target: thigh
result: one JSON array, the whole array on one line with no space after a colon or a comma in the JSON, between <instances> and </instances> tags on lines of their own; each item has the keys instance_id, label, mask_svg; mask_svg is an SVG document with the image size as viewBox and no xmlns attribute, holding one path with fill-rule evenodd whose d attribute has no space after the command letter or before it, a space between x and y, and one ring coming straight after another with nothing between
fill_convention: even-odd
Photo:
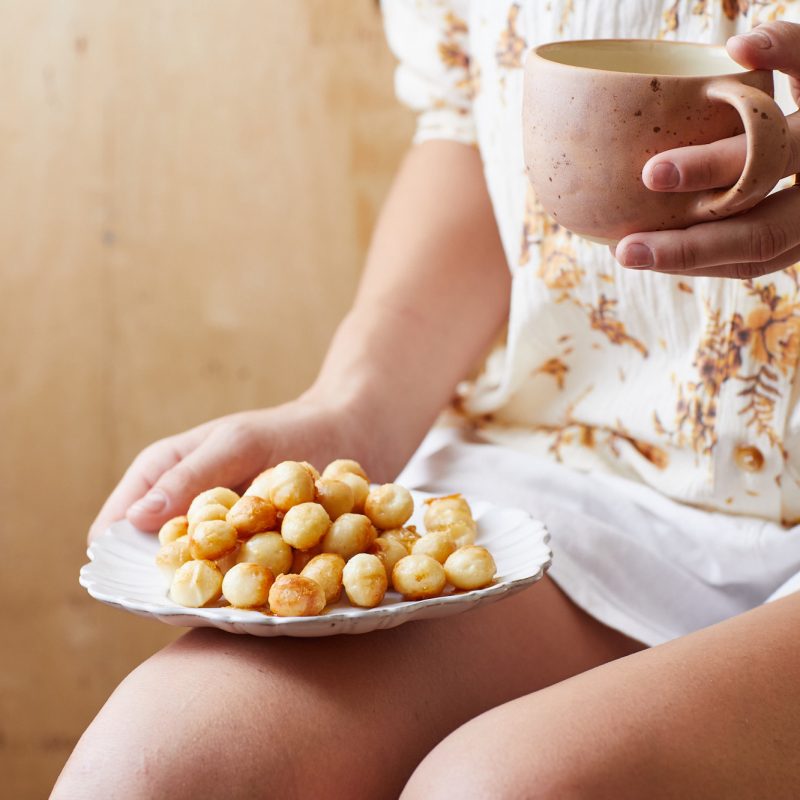
<instances>
[{"instance_id":1,"label":"thigh","mask_svg":"<svg viewBox=\"0 0 800 800\"><path fill-rule=\"evenodd\" d=\"M800 797L800 637L795 636L800 618L800 594L675 641L613 662L489 711L448 736L420 765L402 795L403 800L461 798L590 800L611 799L735 800L740 798L780 800Z\"/></svg>"},{"instance_id":2,"label":"thigh","mask_svg":"<svg viewBox=\"0 0 800 800\"><path fill-rule=\"evenodd\" d=\"M363 635L311 640L281 638L265 640L205 629L191 632L140 666L120 685L79 742L56 788L55 797L171 797L341 797L396 798L418 762L447 734L482 711L641 648L638 644L601 625L573 605L548 578L520 594L456 617L408 624L392 630Z\"/></svg>"}]
</instances>

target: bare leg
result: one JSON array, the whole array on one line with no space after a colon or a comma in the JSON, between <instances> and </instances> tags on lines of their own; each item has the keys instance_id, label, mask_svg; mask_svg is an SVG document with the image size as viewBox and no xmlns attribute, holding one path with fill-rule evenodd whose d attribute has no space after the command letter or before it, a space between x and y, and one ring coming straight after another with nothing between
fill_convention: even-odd
<instances>
[{"instance_id":1,"label":"bare leg","mask_svg":"<svg viewBox=\"0 0 800 800\"><path fill-rule=\"evenodd\" d=\"M692 800L787 799L800 797L800 637L796 636L800 614L800 595L795 595L673 642L621 659L487 712L446 738L420 765L402 795L402 800L441 800L457 797L462 800L602 799Z\"/></svg>"},{"instance_id":2,"label":"bare leg","mask_svg":"<svg viewBox=\"0 0 800 800\"><path fill-rule=\"evenodd\" d=\"M396 798L419 761L452 730L486 710L641 648L638 644L605 627L575 607L548 578L508 600L450 619L408 624L394 630L366 635L313 640L259 639L207 630L193 631L140 666L117 689L77 745L54 791L55 798L138 798L239 797Z\"/></svg>"}]
</instances>

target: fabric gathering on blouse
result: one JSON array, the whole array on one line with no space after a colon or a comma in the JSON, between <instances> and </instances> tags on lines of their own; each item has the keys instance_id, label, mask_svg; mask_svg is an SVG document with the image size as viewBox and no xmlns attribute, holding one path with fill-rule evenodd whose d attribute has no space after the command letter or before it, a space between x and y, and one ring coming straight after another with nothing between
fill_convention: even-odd
<instances>
[{"instance_id":1,"label":"fabric gathering on blouse","mask_svg":"<svg viewBox=\"0 0 800 800\"><path fill-rule=\"evenodd\" d=\"M572 599L602 621L646 643L655 644L734 615L794 588L800 571L800 265L753 280L681 277L619 267L607 248L572 235L544 214L527 180L522 152L522 89L524 57L531 48L549 41L596 38L648 38L719 44L761 22L777 19L800 23L800 0L778 2L729 0L384 0L382 5L388 42L398 60L395 81L397 97L417 113L415 144L440 138L478 148L512 280L510 316L504 341L492 351L478 377L460 386L457 408L462 420L459 428L434 431L404 473L404 480L435 491L465 486L480 496L527 507L548 523L554 556L551 574ZM784 82L775 94L786 114L795 109Z\"/></svg>"}]
</instances>

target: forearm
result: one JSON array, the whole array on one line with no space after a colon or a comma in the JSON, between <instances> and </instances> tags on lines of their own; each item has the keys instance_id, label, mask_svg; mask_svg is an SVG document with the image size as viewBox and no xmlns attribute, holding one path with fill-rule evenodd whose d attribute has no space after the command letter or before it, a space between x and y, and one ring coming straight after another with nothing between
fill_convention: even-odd
<instances>
[{"instance_id":1,"label":"forearm","mask_svg":"<svg viewBox=\"0 0 800 800\"><path fill-rule=\"evenodd\" d=\"M494 338L507 317L510 280L477 150L460 144L435 141L413 148L401 167L376 228L363 277L354 306L337 331L311 396L334 398L365 422L363 426L379 444L386 458L377 457L377 470L390 472L402 466L441 409L449 400L458 381L468 374Z\"/></svg>"}]
</instances>

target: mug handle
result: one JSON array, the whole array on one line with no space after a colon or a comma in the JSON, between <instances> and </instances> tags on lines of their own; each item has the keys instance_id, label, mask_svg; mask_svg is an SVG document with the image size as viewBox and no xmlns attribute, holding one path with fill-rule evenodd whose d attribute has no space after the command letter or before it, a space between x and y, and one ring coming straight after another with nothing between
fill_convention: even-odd
<instances>
[{"instance_id":1,"label":"mug handle","mask_svg":"<svg viewBox=\"0 0 800 800\"><path fill-rule=\"evenodd\" d=\"M694 211L703 218L727 217L752 208L765 197L785 175L790 150L787 123L784 115L772 97L760 89L729 79L721 79L709 83L705 93L710 100L726 102L738 112L744 124L747 146L746 162L741 176L731 188L701 193L694 206Z\"/></svg>"}]
</instances>

